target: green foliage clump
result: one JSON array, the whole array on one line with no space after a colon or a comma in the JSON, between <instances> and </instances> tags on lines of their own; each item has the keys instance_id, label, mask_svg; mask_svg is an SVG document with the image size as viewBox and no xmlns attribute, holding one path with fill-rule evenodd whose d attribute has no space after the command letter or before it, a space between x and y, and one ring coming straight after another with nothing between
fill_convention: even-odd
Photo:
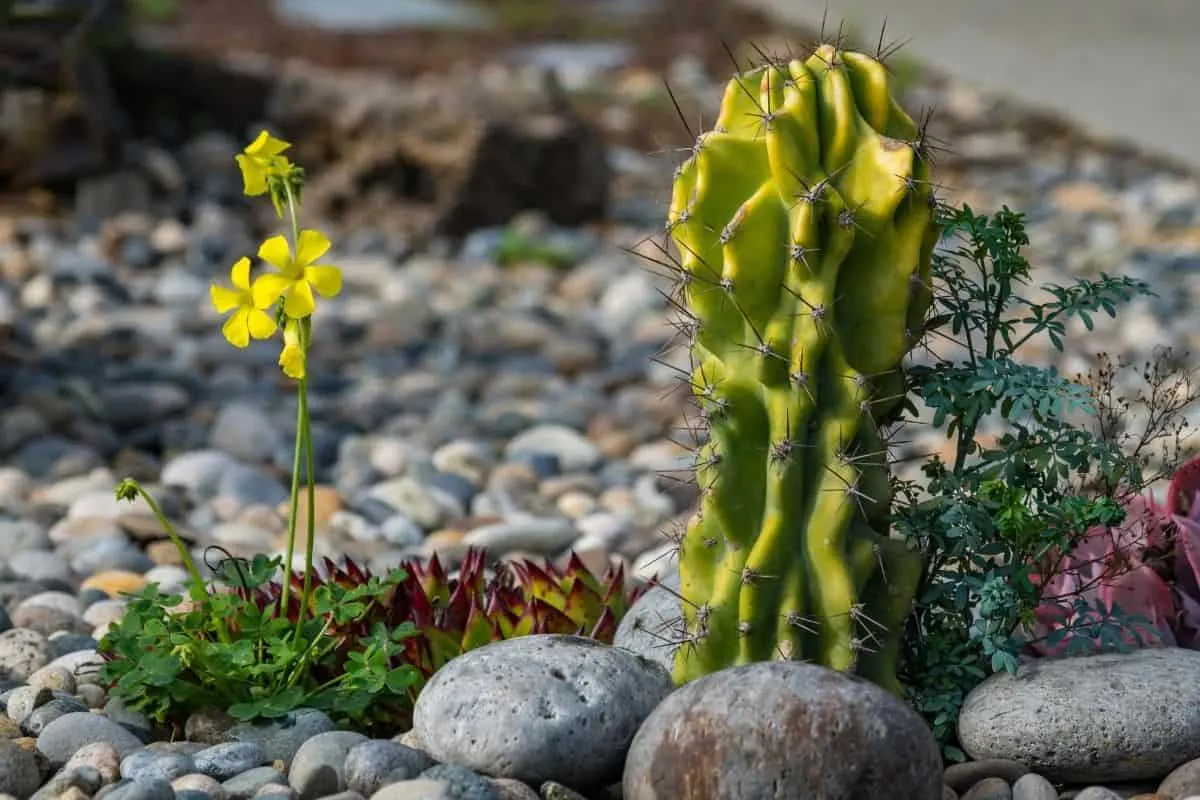
<instances>
[{"instance_id":1,"label":"green foliage clump","mask_svg":"<svg viewBox=\"0 0 1200 800\"><path fill-rule=\"evenodd\" d=\"M324 710L340 723L359 729L399 730L409 724L412 706L427 680L449 661L466 651L500 640L535 634L574 634L610 644L623 614L640 592L626 590L623 569L611 567L598 577L572 552L561 570L550 562L512 561L491 565L483 549L468 548L457 570L450 574L435 554L427 564L408 558L382 579L348 558L342 565L326 558L322 570L291 577L293 603L285 604L284 583L274 580L282 560L259 555L247 564L232 558L221 563L218 589L191 579L192 603L179 607L181 595L164 595L153 585L132 597L124 617L102 640L99 650L108 659L101 672L114 694L163 725L179 726L191 712L207 707L227 708L238 719L271 718L303 706Z\"/></svg>"},{"instance_id":2,"label":"green foliage clump","mask_svg":"<svg viewBox=\"0 0 1200 800\"><path fill-rule=\"evenodd\" d=\"M192 583L189 603L179 593L163 594L154 584L130 598L124 616L102 639L98 649L106 659L100 675L130 707L166 727L179 730L189 713L206 708L220 708L240 720L280 717L299 707L321 709L339 723L368 731L377 725L404 725L410 714L412 689L421 679L417 669L403 660L406 644L417 632L412 622L388 626L380 616L407 575L401 570L351 586L326 581L311 591L312 613L301 617L297 604L281 615L275 606L258 602L256 596L270 585L281 566L281 559L259 555L246 565L230 558L221 563L219 578L235 592ZM359 635L348 637L346 631L358 631L364 621L371 625Z\"/></svg>"},{"instance_id":3,"label":"green foliage clump","mask_svg":"<svg viewBox=\"0 0 1200 800\"><path fill-rule=\"evenodd\" d=\"M1005 208L989 217L964 206L942 210L946 236L956 244L933 257L934 302L923 343L932 356L934 341L950 342L958 357L932 357L931 362L907 369L910 394L931 413L930 425L945 432L953 447L947 461L935 454L922 465L923 481L897 481L894 527L928 559L905 640L901 676L916 707L926 717L951 760L964 758L954 745L957 714L967 693L990 673L1016 670L1042 599L1043 576L1054 574L1056 559L1069 552L1089 528L1117 526L1125 517L1123 499L1147 485L1145 443L1178 430L1168 415L1154 413L1139 445L1130 449L1117 433L1094 388L1054 370L1017 361L1018 350L1041 336L1061 353L1070 320L1077 319L1090 331L1097 313L1115 317L1118 306L1140 295L1153 295L1145 282L1106 275L1065 286L1044 285L1045 302L1035 302L1022 294L1032 271L1021 251L1028 243L1022 215ZM1141 645L1148 621L1114 608L1077 609L1077 626L1088 626L1077 641L1088 652ZM1007 429L991 445L977 436L991 422ZM1079 632L1068 625L1050 634L1059 641Z\"/></svg>"}]
</instances>

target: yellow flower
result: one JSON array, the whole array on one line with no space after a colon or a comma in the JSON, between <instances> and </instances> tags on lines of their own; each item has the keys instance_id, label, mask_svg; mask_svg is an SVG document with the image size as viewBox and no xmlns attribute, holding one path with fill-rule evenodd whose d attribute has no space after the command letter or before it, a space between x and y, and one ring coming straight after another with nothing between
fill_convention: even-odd
<instances>
[{"instance_id":1,"label":"yellow flower","mask_svg":"<svg viewBox=\"0 0 1200 800\"><path fill-rule=\"evenodd\" d=\"M303 348L299 329L300 321L292 319L286 322L283 333L284 343L278 362L287 376L298 380L304 378L306 371L306 355Z\"/></svg>"},{"instance_id":2,"label":"yellow flower","mask_svg":"<svg viewBox=\"0 0 1200 800\"><path fill-rule=\"evenodd\" d=\"M249 279L250 259L242 256L231 268L230 276L233 289L214 284L210 288L211 300L217 311L222 314L233 311L222 327L223 336L233 345L240 348L246 347L251 337L258 339L268 339L277 329L276 321L263 310L271 305L256 302Z\"/></svg>"},{"instance_id":3,"label":"yellow flower","mask_svg":"<svg viewBox=\"0 0 1200 800\"><path fill-rule=\"evenodd\" d=\"M265 274L255 281L253 289L255 303L264 308L283 297L285 314L295 320L311 315L315 308L314 290L323 297L333 297L340 293L342 286L342 274L337 267L313 263L328 251L331 243L321 232L313 230L304 230L299 233L297 251L294 258L288 241L281 234L264 241L258 252L259 257L276 267L281 272Z\"/></svg>"},{"instance_id":4,"label":"yellow flower","mask_svg":"<svg viewBox=\"0 0 1200 800\"><path fill-rule=\"evenodd\" d=\"M262 130L255 140L234 158L242 172L245 195L250 196L262 195L268 191L267 178L271 176L281 176L287 173L289 165L288 159L280 154L290 147L290 143L272 137L266 130Z\"/></svg>"}]
</instances>

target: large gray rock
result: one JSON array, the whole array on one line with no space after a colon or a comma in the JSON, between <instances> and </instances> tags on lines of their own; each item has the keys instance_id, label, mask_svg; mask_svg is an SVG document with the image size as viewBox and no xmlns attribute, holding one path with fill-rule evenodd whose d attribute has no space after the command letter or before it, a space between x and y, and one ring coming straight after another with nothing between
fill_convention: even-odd
<instances>
[{"instance_id":1,"label":"large gray rock","mask_svg":"<svg viewBox=\"0 0 1200 800\"><path fill-rule=\"evenodd\" d=\"M163 778L125 779L109 787L102 797L112 800L175 800L176 795L169 781Z\"/></svg>"},{"instance_id":2,"label":"large gray rock","mask_svg":"<svg viewBox=\"0 0 1200 800\"><path fill-rule=\"evenodd\" d=\"M0 740L0 794L9 795L24 800L32 795L41 786L41 777L35 753L18 745L14 742Z\"/></svg>"},{"instance_id":3,"label":"large gray rock","mask_svg":"<svg viewBox=\"0 0 1200 800\"><path fill-rule=\"evenodd\" d=\"M674 657L682 638L682 601L679 595L681 584L678 568L671 570L660 582L645 593L630 607L622 619L614 636L613 645L630 651L660 664L670 672L673 668Z\"/></svg>"},{"instance_id":4,"label":"large gray rock","mask_svg":"<svg viewBox=\"0 0 1200 800\"><path fill-rule=\"evenodd\" d=\"M343 765L347 789L368 798L390 782L415 779L421 772L433 765L427 754L391 740L372 739L352 747L347 753Z\"/></svg>"},{"instance_id":5,"label":"large gray rock","mask_svg":"<svg viewBox=\"0 0 1200 800\"><path fill-rule=\"evenodd\" d=\"M220 781L225 781L251 769L264 765L267 759L264 748L256 742L228 742L207 747L196 752L192 755L196 771Z\"/></svg>"},{"instance_id":6,"label":"large gray rock","mask_svg":"<svg viewBox=\"0 0 1200 800\"><path fill-rule=\"evenodd\" d=\"M722 670L684 685L657 707L636 735L627 758L623 783L624 800L739 800L762 797L785 800L904 798L908 800L940 800L942 796L942 764L937 741L918 715L899 700L865 679L801 662L762 662Z\"/></svg>"},{"instance_id":7,"label":"large gray rock","mask_svg":"<svg viewBox=\"0 0 1200 800\"><path fill-rule=\"evenodd\" d=\"M436 781L446 786L448 796L454 800L500 800L499 791L488 779L459 764L437 764L421 773L420 779Z\"/></svg>"},{"instance_id":8,"label":"large gray rock","mask_svg":"<svg viewBox=\"0 0 1200 800\"><path fill-rule=\"evenodd\" d=\"M287 780L283 773L271 766L262 766L249 769L222 782L222 788L228 800L248 800L260 793L263 787L270 785L287 786Z\"/></svg>"},{"instance_id":9,"label":"large gray rock","mask_svg":"<svg viewBox=\"0 0 1200 800\"><path fill-rule=\"evenodd\" d=\"M1075 797L1075 800L1123 800L1125 796L1103 786L1093 786L1082 789Z\"/></svg>"},{"instance_id":10,"label":"large gray rock","mask_svg":"<svg viewBox=\"0 0 1200 800\"><path fill-rule=\"evenodd\" d=\"M223 450L207 449L183 453L167 462L162 469L160 478L162 485L183 487L198 501L208 500L215 494L223 472L236 463L235 459Z\"/></svg>"},{"instance_id":11,"label":"large gray rock","mask_svg":"<svg viewBox=\"0 0 1200 800\"><path fill-rule=\"evenodd\" d=\"M51 662L51 651L46 637L36 631L23 628L16 628L0 633L0 679L24 681L37 670Z\"/></svg>"},{"instance_id":12,"label":"large gray rock","mask_svg":"<svg viewBox=\"0 0 1200 800\"><path fill-rule=\"evenodd\" d=\"M1058 800L1058 792L1052 783L1042 776L1035 773L1028 773L1019 778L1012 786L1012 800Z\"/></svg>"},{"instance_id":13,"label":"large gray rock","mask_svg":"<svg viewBox=\"0 0 1200 800\"><path fill-rule=\"evenodd\" d=\"M1173 798L1189 798L1200 795L1200 760L1192 760L1178 767L1163 779L1156 789L1158 794Z\"/></svg>"},{"instance_id":14,"label":"large gray rock","mask_svg":"<svg viewBox=\"0 0 1200 800\"><path fill-rule=\"evenodd\" d=\"M990 677L968 695L959 716L958 731L963 748L974 758L1010 758L1053 781L1087 784L1160 778L1182 763L1200 756L1200 652L1178 648L1143 649L1127 654L1105 654L1071 658L1045 659L1024 663L1016 675L1001 672Z\"/></svg>"},{"instance_id":15,"label":"large gray rock","mask_svg":"<svg viewBox=\"0 0 1200 800\"><path fill-rule=\"evenodd\" d=\"M213 424L210 434L210 446L214 449L249 463L259 463L269 460L283 441L283 436L276 427L272 418L257 405L241 402L231 402L221 407Z\"/></svg>"},{"instance_id":16,"label":"large gray rock","mask_svg":"<svg viewBox=\"0 0 1200 800\"><path fill-rule=\"evenodd\" d=\"M55 769L60 767L85 746L100 742L110 744L122 758L131 752L143 746L143 742L126 728L103 715L86 712L72 712L64 715L48 723L37 737L37 747Z\"/></svg>"},{"instance_id":17,"label":"large gray rock","mask_svg":"<svg viewBox=\"0 0 1200 800\"><path fill-rule=\"evenodd\" d=\"M542 423L526 429L511 439L505 449L506 457L513 458L521 455L540 454L552 455L558 458L562 471L566 473L591 471L602 459L600 449L582 433L565 425L550 423Z\"/></svg>"},{"instance_id":18,"label":"large gray rock","mask_svg":"<svg viewBox=\"0 0 1200 800\"><path fill-rule=\"evenodd\" d=\"M456 657L435 674L423 690L414 706L414 731L430 756L439 761L461 764L488 776L514 778L536 786L550 779L582 789L600 787L619 779L625 752L639 725L673 688L669 675L659 664L581 636L533 635L489 644Z\"/></svg>"},{"instance_id":19,"label":"large gray rock","mask_svg":"<svg viewBox=\"0 0 1200 800\"><path fill-rule=\"evenodd\" d=\"M307 741L298 749L291 763L288 774L288 783L297 793L301 800L311 800L347 791L345 764L348 752L357 745L370 741L367 736L353 731L335 730L318 734Z\"/></svg>"}]
</instances>

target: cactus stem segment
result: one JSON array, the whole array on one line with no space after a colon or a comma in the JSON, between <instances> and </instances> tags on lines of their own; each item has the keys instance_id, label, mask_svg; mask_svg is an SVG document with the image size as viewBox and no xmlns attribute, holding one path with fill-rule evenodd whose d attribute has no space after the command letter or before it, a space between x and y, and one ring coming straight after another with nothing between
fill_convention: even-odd
<instances>
[{"instance_id":1,"label":"cactus stem segment","mask_svg":"<svg viewBox=\"0 0 1200 800\"><path fill-rule=\"evenodd\" d=\"M684 379L700 409L695 478L700 489L699 508L680 537L678 552L685 631L673 668L680 684L726 666L774 658L805 660L861 674L893 691L900 638L922 568L921 558L887 532L891 491L882 423L902 399L901 362L922 331L929 306L928 274L938 228L929 169L940 143L928 134L928 116L915 123L889 94L889 73L876 57L844 50L839 42L820 46L806 58L770 59L735 76L727 85L714 127L697 135L675 175L666 229L679 254L670 304L679 311L692 362Z\"/></svg>"}]
</instances>

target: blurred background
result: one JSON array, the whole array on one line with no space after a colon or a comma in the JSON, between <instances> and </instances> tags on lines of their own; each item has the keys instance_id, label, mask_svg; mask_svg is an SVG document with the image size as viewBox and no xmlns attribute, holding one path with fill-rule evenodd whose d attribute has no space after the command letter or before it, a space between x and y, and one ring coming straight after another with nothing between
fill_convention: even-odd
<instances>
[{"instance_id":1,"label":"blurred background","mask_svg":"<svg viewBox=\"0 0 1200 800\"><path fill-rule=\"evenodd\" d=\"M1000 3L983 0L740 0L744 7L768 12L793 22L815 26L821 19L846 20L861 31L878 31L885 25L889 35L912 41L912 55L982 89L1010 94L1024 103L1062 114L1105 135L1127 139L1140 147L1177 158L1193 168L1200 166L1200 138L1192 134L1200 124L1200 91L1190 78L1200 70L1200 54L1193 44L1200 29L1200 5L1190 0L1048 0L1009 0Z\"/></svg>"},{"instance_id":2,"label":"blurred background","mask_svg":"<svg viewBox=\"0 0 1200 800\"><path fill-rule=\"evenodd\" d=\"M1178 0L949 3L918 0L312 0L0 0L0 513L62 541L88 534L89 519L124 514L98 500L122 474L187 488L171 508L197 538L249 554L277 546L290 466L295 387L279 375L275 342L236 351L222 340L207 288L281 225L266 201L244 198L233 156L265 126L289 142L308 175L301 222L329 233L347 288L316 315L313 404L323 549L386 561L399 553L459 547L482 520L540 518L495 548L561 554L566 546L649 570L662 526L691 512L695 487L655 474L689 462L679 351L663 294L671 286L649 237L662 232L672 171L698 132L711 126L726 80L758 52L798 52L822 32L889 58L896 94L915 116L932 111L931 133L946 144L935 169L945 200L989 212L1006 204L1027 214L1037 280L1063 283L1104 270L1146 278L1160 291L1059 353L1040 343L1023 355L1077 375L1100 350L1138 360L1165 346L1194 351L1200 332L1194 309L1200 255L1198 51L1199 6ZM129 525L101 562L146 565L173 556L144 526ZM909 447L922 453L944 445L917 430ZM97 567L69 551L62 556L77 575Z\"/></svg>"}]
</instances>

